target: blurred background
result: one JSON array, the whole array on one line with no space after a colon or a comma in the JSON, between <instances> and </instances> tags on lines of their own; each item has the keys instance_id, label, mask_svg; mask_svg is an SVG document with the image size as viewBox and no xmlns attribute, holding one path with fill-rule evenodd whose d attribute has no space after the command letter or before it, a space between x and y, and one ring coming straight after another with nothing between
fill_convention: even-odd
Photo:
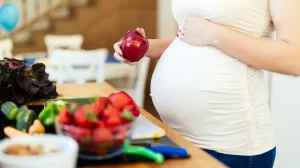
<instances>
[{"instance_id":1,"label":"blurred background","mask_svg":"<svg viewBox=\"0 0 300 168\"><path fill-rule=\"evenodd\" d=\"M122 36L128 31L140 26L146 30L147 38L158 38L165 39L176 35L177 26L173 19L171 11L171 0L150 0L146 1L136 0L11 0L4 3L1 10L6 17L0 17L0 21L2 25L1 34L0 46L2 53L1 57L12 57L24 60L29 64L41 62L46 65L50 80L57 83L66 83L107 82L111 84L119 90L124 90L131 94L139 105L143 107L157 117L158 117L149 95L149 86L152 73L157 61L143 59L138 66L132 67L121 63L112 58L113 44L121 39Z\"/></svg>"}]
</instances>

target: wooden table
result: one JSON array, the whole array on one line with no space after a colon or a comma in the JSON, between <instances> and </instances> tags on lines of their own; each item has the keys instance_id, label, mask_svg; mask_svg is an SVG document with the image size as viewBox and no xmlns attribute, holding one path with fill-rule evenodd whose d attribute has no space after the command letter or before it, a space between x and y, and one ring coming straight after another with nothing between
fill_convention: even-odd
<instances>
[{"instance_id":1,"label":"wooden table","mask_svg":"<svg viewBox=\"0 0 300 168\"><path fill-rule=\"evenodd\" d=\"M103 166L102 164L99 168L148 168L210 168L227 168L225 166L194 145L190 143L177 133L144 110L141 110L141 114L154 123L162 128L166 131L166 135L170 138L180 146L186 148L191 155L191 158L187 159L171 160L166 160L163 164L149 163L138 163L122 165L107 165ZM107 96L111 93L117 91L107 83L102 84L90 83L86 84L63 84L57 85L57 90L61 97L62 98L84 97L99 96ZM95 168L93 167L87 167L90 168Z\"/></svg>"}]
</instances>

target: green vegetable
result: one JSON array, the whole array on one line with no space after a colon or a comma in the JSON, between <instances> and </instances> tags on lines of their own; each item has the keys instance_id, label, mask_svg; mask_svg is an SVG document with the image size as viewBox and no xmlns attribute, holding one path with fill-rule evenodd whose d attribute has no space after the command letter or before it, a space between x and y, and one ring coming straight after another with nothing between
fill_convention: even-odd
<instances>
[{"instance_id":1,"label":"green vegetable","mask_svg":"<svg viewBox=\"0 0 300 168\"><path fill-rule=\"evenodd\" d=\"M55 106L52 102L48 104L40 113L38 117L38 120L40 120L44 126L49 127L54 126L55 121L55 117L57 116L54 111L55 111Z\"/></svg>"},{"instance_id":2,"label":"green vegetable","mask_svg":"<svg viewBox=\"0 0 300 168\"><path fill-rule=\"evenodd\" d=\"M58 114L60 110L65 107L68 103L68 102L61 100L56 100L58 101L54 101L54 105L56 106L57 110Z\"/></svg>"},{"instance_id":3,"label":"green vegetable","mask_svg":"<svg viewBox=\"0 0 300 168\"><path fill-rule=\"evenodd\" d=\"M55 120L62 108L66 106L67 102L59 100L59 101L50 102L41 112L38 117L38 120L40 120L44 126L49 127L53 127L55 123Z\"/></svg>"},{"instance_id":4,"label":"green vegetable","mask_svg":"<svg viewBox=\"0 0 300 168\"><path fill-rule=\"evenodd\" d=\"M12 102L4 102L6 103L2 104L1 109L2 113L7 119L11 120L15 120L17 111L18 111L18 107Z\"/></svg>"},{"instance_id":5,"label":"green vegetable","mask_svg":"<svg viewBox=\"0 0 300 168\"><path fill-rule=\"evenodd\" d=\"M29 110L27 106L21 106L18 110L16 114L16 120L20 119L19 118L24 112Z\"/></svg>"},{"instance_id":6,"label":"green vegetable","mask_svg":"<svg viewBox=\"0 0 300 168\"><path fill-rule=\"evenodd\" d=\"M37 117L36 113L34 111L30 110L25 110L27 111L23 111L21 115L19 116L17 120L16 127L17 129L23 131L23 132L27 132L29 128L33 123L34 121Z\"/></svg>"}]
</instances>

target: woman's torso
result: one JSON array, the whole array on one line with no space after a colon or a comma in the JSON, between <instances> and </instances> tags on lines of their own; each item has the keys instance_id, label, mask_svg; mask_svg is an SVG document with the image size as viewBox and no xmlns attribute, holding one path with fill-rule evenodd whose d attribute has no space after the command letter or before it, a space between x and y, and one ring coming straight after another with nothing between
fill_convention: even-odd
<instances>
[{"instance_id":1,"label":"woman's torso","mask_svg":"<svg viewBox=\"0 0 300 168\"><path fill-rule=\"evenodd\" d=\"M204 46L202 47L190 45L176 39L164 53L158 63L152 78L151 91L151 95L154 103L164 122L177 131L186 138L200 147L217 151L228 154L251 155L260 154L272 149L275 145L274 133L271 114L270 113L268 103L268 94L264 82L263 72L253 68L227 55L221 51L213 47ZM209 1L203 0L173 0L172 3L174 17L181 27L184 23L185 19L189 16L197 16L206 18L216 23L222 24L252 36L259 37L268 35L272 29L268 4L268 0L213 0Z\"/></svg>"}]
</instances>

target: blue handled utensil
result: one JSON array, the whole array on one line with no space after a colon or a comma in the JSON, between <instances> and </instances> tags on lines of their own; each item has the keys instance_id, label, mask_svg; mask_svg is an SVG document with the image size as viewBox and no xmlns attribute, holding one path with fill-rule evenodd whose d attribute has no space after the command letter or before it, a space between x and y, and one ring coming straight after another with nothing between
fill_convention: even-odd
<instances>
[{"instance_id":1,"label":"blue handled utensil","mask_svg":"<svg viewBox=\"0 0 300 168\"><path fill-rule=\"evenodd\" d=\"M163 146L148 146L147 148L154 152L163 154L165 157L176 158L174 157L181 158L188 158L189 156L189 155L186 149L177 147Z\"/></svg>"}]
</instances>

